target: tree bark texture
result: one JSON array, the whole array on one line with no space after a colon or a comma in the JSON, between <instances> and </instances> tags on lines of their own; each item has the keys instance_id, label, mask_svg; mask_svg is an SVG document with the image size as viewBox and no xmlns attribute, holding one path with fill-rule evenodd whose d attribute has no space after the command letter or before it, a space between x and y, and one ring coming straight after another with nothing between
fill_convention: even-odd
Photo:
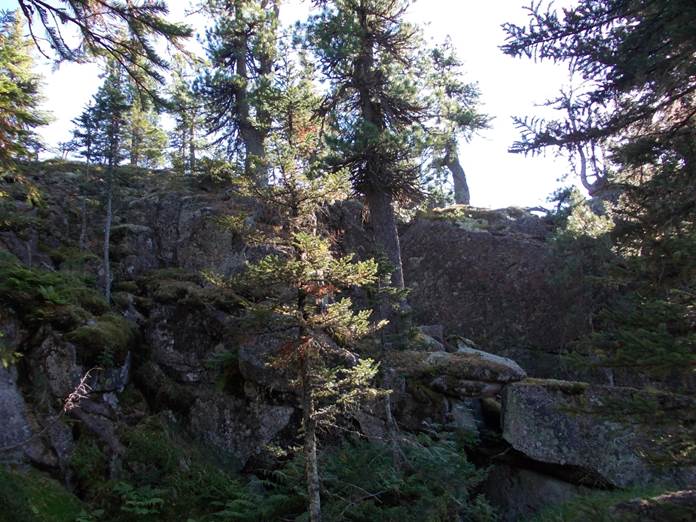
<instances>
[{"instance_id":1,"label":"tree bark texture","mask_svg":"<svg viewBox=\"0 0 696 522\"><path fill-rule=\"evenodd\" d=\"M404 281L401 257L400 244L394 211L392 205L392 197L388 192L375 190L366 194L366 199L370 212L370 221L372 226L374 237L376 247L385 255L391 264L393 269L391 280L392 286L402 289L404 288Z\"/></svg>"},{"instance_id":2,"label":"tree bark texture","mask_svg":"<svg viewBox=\"0 0 696 522\"><path fill-rule=\"evenodd\" d=\"M305 473L309 503L309 513L311 522L321 522L321 506L319 473L318 469L316 437L316 423L314 407L314 402L311 378L311 359L308 353L304 353L302 360L302 400L304 435L304 443Z\"/></svg>"}]
</instances>

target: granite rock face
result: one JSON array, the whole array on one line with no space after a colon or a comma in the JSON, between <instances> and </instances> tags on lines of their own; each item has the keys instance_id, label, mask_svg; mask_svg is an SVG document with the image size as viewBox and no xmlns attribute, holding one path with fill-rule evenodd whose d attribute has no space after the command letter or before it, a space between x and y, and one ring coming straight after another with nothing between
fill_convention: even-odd
<instances>
[{"instance_id":1,"label":"granite rock face","mask_svg":"<svg viewBox=\"0 0 696 522\"><path fill-rule=\"evenodd\" d=\"M240 469L248 459L260 451L282 430L287 426L294 411L293 407L282 405L273 405L253 400L227 397L221 394L215 394L208 396L200 396L195 402L190 410L189 429L199 441L222 456L232 457Z\"/></svg>"},{"instance_id":2,"label":"granite rock face","mask_svg":"<svg viewBox=\"0 0 696 522\"><path fill-rule=\"evenodd\" d=\"M472 217L463 219L420 218L405 227L401 235L402 258L406 285L411 288L409 301L412 305L416 321L420 324L442 323L446 331L472 339L491 352L516 359L533 377L558 377L563 368L558 354L568 343L586 331L590 302L584 288L578 284L579 278L566 278L561 281L555 276L560 269L546 240L550 231L543 220L519 209L505 209L498 211L470 210ZM561 376L577 378L573 371L569 370Z\"/></svg>"},{"instance_id":3,"label":"granite rock face","mask_svg":"<svg viewBox=\"0 0 696 522\"><path fill-rule=\"evenodd\" d=\"M0 417L2 421L2 429L0 429L0 464L21 462L24 451L20 444L30 439L33 432L28 420L26 404L16 382L17 374L14 368L5 368L0 365Z\"/></svg>"},{"instance_id":4,"label":"granite rock face","mask_svg":"<svg viewBox=\"0 0 696 522\"><path fill-rule=\"evenodd\" d=\"M663 412L671 417L696 411L693 398L663 393L654 393L627 388L591 385L573 382L545 380L530 380L507 385L504 390L502 414L503 436L515 449L536 460L547 463L580 467L600 481L619 488L659 481L671 481L687 484L696 480L696 468L662 468L655 461L659 458L660 446L657 441L669 436L654 416L647 418L639 414L630 414L633 405L656 400Z\"/></svg>"}]
</instances>

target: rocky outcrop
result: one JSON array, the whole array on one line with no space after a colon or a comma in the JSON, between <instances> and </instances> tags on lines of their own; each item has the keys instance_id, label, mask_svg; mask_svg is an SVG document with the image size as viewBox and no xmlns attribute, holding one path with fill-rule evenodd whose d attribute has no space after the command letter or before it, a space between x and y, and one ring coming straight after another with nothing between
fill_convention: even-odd
<instances>
[{"instance_id":1,"label":"rocky outcrop","mask_svg":"<svg viewBox=\"0 0 696 522\"><path fill-rule=\"evenodd\" d=\"M660 481L672 481L684 483L696 481L696 468L662 468L658 463L662 452L669 449L659 444L668 443L684 433L669 433L676 415L692 415L696 408L693 398L662 393L565 381L530 380L507 385L503 393L503 437L517 450L538 461L566 466L576 466L586 470L589 475L616 487L624 487ZM660 411L671 423L659 423Z\"/></svg>"},{"instance_id":2,"label":"rocky outcrop","mask_svg":"<svg viewBox=\"0 0 696 522\"><path fill-rule=\"evenodd\" d=\"M189 425L191 431L199 441L228 461L233 461L239 469L244 466L249 458L263 449L290 421L294 408L286 405L272 405L248 398L235 398L219 394L198 397L190 410Z\"/></svg>"},{"instance_id":3,"label":"rocky outcrop","mask_svg":"<svg viewBox=\"0 0 696 522\"><path fill-rule=\"evenodd\" d=\"M406 283L411 289L409 296L416 320L421 324L437 323L444 325L446 331L471 338L491 352L510 357L517 361L533 376L544 377L578 378L577 370L565 368L558 354L571 341L587 330L590 303L578 276L559 277L561 268L545 240L549 233L548 225L540 218L519 209L486 210L464 207L453 207L458 212L448 211L418 219L404 228L401 238L403 267Z\"/></svg>"}]
</instances>

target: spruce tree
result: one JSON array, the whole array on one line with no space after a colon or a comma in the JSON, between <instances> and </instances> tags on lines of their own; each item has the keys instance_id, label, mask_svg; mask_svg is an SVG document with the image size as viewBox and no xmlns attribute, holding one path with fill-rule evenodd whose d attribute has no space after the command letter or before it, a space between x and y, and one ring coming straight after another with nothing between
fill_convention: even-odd
<instances>
[{"instance_id":1,"label":"spruce tree","mask_svg":"<svg viewBox=\"0 0 696 522\"><path fill-rule=\"evenodd\" d=\"M129 111L126 115L126 147L128 151L128 158L130 165L147 168L157 168L162 164L167 143L167 135L160 127L159 117L150 98L139 94L137 86L133 86L133 90L129 93L131 98Z\"/></svg>"},{"instance_id":2,"label":"spruce tree","mask_svg":"<svg viewBox=\"0 0 696 522\"><path fill-rule=\"evenodd\" d=\"M261 184L267 183L269 165L265 151L265 142L270 130L271 117L265 103L272 80L274 62L276 58L276 45L278 26L279 0L209 0L207 4L208 10L215 20L215 24L207 33L207 50L210 66L198 83L198 92L204 97L206 104L206 121L215 143L224 145L230 158L241 159L246 174Z\"/></svg>"},{"instance_id":3,"label":"spruce tree","mask_svg":"<svg viewBox=\"0 0 696 522\"><path fill-rule=\"evenodd\" d=\"M72 132L72 139L70 143L70 150L76 152L85 159L88 165L94 164L97 160L98 156L97 147L97 136L99 130L97 119L96 108L93 101L90 101L79 116L72 120L74 126Z\"/></svg>"},{"instance_id":4,"label":"spruce tree","mask_svg":"<svg viewBox=\"0 0 696 522\"><path fill-rule=\"evenodd\" d=\"M38 109L41 102L40 89L40 78L32 69L31 42L23 35L24 27L23 20L18 12L13 13L0 11L0 166L8 166L17 158L27 157L30 151L38 146L38 138L34 129L47 123L46 116Z\"/></svg>"},{"instance_id":5,"label":"spruce tree","mask_svg":"<svg viewBox=\"0 0 696 522\"><path fill-rule=\"evenodd\" d=\"M370 311L354 312L350 298L340 296L348 289L376 283L377 265L373 260L355 262L352 255L340 258L333 254L330 243L322 234L318 222L318 214L324 206L349 194L349 184L344 175L323 173L317 160L321 153L320 129L312 117L318 97L312 93L312 81L295 63L285 60L274 83L272 101L274 124L268 138L268 154L273 184L253 189L264 202L280 214L283 228L280 236L271 239L282 254L269 256L249 266L239 281L255 295L263 296L247 303L249 311L261 317L269 331L293 331L292 339L281 346L274 364L290 369L295 376L303 413L303 448L309 517L312 522L321 521L320 474L317 456L317 434L321 428L335 425L340 415L352 411L364 397L379 395L370 383L378 370L371 360L361 360L354 351L356 341L374 331L379 325L369 324Z\"/></svg>"}]
</instances>

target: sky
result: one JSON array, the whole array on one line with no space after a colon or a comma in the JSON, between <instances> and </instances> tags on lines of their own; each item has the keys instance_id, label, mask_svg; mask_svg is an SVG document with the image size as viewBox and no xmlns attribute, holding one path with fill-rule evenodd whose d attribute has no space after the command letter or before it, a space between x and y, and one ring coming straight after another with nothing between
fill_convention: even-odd
<instances>
[{"instance_id":1,"label":"sky","mask_svg":"<svg viewBox=\"0 0 696 522\"><path fill-rule=\"evenodd\" d=\"M460 143L460 157L470 186L472 205L497 208L512 206L528 207L546 205L547 196L560 186L559 178L569 170L567 160L551 155L530 157L507 153L508 149L519 136L511 121L512 116L537 115L544 111L538 105L555 96L568 79L568 71L564 66L544 63L535 63L525 58L514 59L503 54L499 48L506 38L501 26L504 22L525 23L526 17L525 8L531 0L417 0L409 10L409 20L424 26L426 36L437 43L449 36L463 61L467 81L477 82L481 92L482 110L493 118L491 128L482 132L468 143ZM52 123L41 130L40 134L49 147L56 147L59 142L70 138L71 120L76 117L97 89L99 69L96 64L62 64L57 69L43 59L40 69L44 76L45 109L54 115ZM289 24L306 17L310 2L298 0L286 0L280 9L283 22ZM199 32L203 31L204 22L199 18L185 15L189 0L169 0L172 19L189 23ZM0 0L0 9L16 9L17 0ZM556 0L555 6L572 4L573 0Z\"/></svg>"}]
</instances>

